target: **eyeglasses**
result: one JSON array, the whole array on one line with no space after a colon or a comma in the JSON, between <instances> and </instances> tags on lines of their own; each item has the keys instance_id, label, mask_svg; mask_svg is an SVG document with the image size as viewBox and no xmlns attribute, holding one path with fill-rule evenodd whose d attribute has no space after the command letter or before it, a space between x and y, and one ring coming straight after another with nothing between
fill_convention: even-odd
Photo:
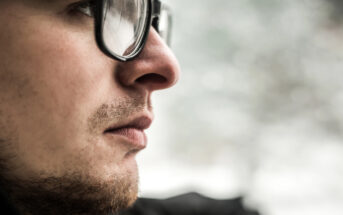
<instances>
[{"instance_id":1,"label":"eyeglasses","mask_svg":"<svg viewBox=\"0 0 343 215\"><path fill-rule=\"evenodd\" d=\"M126 61L131 60L137 56L142 50L146 42L149 32L151 24L167 44L170 43L171 21L171 13L169 8L158 0L101 0L96 2L94 14L95 22L95 29L96 41L99 47L107 56L120 61Z\"/></svg>"}]
</instances>

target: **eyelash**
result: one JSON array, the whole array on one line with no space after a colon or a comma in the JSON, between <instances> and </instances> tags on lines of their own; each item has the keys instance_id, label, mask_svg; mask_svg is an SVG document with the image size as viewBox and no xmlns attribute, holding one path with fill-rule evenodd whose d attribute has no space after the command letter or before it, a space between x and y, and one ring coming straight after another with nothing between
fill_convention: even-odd
<instances>
[{"instance_id":1,"label":"eyelash","mask_svg":"<svg viewBox=\"0 0 343 215\"><path fill-rule=\"evenodd\" d=\"M82 14L89 17L93 17L94 16L95 4L93 0L86 0L78 2L77 2L70 5L69 7L69 11L74 14Z\"/></svg>"}]
</instances>

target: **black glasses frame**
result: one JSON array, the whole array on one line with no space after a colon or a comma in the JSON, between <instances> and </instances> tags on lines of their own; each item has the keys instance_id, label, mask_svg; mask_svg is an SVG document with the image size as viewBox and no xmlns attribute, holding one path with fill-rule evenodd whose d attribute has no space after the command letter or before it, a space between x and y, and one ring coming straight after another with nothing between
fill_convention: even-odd
<instances>
[{"instance_id":1,"label":"black glasses frame","mask_svg":"<svg viewBox=\"0 0 343 215\"><path fill-rule=\"evenodd\" d=\"M162 8L162 4L160 0L148 0L148 6L146 22L144 28L144 32L141 40L137 47L132 54L125 57L116 54L111 51L105 44L103 35L104 17L103 9L106 0L100 0L96 2L94 14L95 24L95 36L97 44L101 51L105 54L113 59L123 62L127 61L132 60L141 52L145 45L150 31L150 26L153 26L159 33L158 24Z\"/></svg>"}]
</instances>

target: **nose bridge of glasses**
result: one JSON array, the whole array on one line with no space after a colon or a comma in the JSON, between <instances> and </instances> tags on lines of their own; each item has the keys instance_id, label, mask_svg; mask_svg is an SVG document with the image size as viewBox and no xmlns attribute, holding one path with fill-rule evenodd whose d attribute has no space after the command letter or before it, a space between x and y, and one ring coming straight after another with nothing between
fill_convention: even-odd
<instances>
[{"instance_id":1,"label":"nose bridge of glasses","mask_svg":"<svg viewBox=\"0 0 343 215\"><path fill-rule=\"evenodd\" d=\"M166 43L169 47L171 43L171 37L172 19L172 15L171 10L167 5L163 3L159 0L153 0L152 23L151 23L153 28L158 32L161 37Z\"/></svg>"},{"instance_id":2,"label":"nose bridge of glasses","mask_svg":"<svg viewBox=\"0 0 343 215\"><path fill-rule=\"evenodd\" d=\"M152 11L151 15L152 17L152 21L151 23L153 28L159 33L159 20L164 6L160 0L152 0Z\"/></svg>"},{"instance_id":3,"label":"nose bridge of glasses","mask_svg":"<svg viewBox=\"0 0 343 215\"><path fill-rule=\"evenodd\" d=\"M154 17L158 17L160 15L162 8L162 4L160 0L152 0L152 16Z\"/></svg>"}]
</instances>

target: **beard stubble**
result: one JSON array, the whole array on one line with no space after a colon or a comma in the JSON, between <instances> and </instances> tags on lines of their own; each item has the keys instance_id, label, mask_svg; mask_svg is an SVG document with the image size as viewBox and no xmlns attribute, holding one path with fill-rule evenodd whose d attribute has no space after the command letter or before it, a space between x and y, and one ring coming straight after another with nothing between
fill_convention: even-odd
<instances>
[{"instance_id":1,"label":"beard stubble","mask_svg":"<svg viewBox=\"0 0 343 215\"><path fill-rule=\"evenodd\" d=\"M134 170L117 173L104 182L98 178L76 172L58 177L41 177L39 173L34 177L24 180L19 177L12 177L10 163L15 163L16 153L7 154L4 152L10 152L11 140L0 140L4 144L0 153L0 188L4 190L8 195L11 203L13 203L22 214L53 215L69 214L78 215L101 215L114 214L131 206L137 198L138 188L138 170L136 165ZM146 108L151 108L150 101L144 101L140 98L133 98L117 101L112 104L102 104L88 120L88 132L94 135L106 125L109 121L119 121L128 117L133 113L138 112Z\"/></svg>"}]
</instances>

